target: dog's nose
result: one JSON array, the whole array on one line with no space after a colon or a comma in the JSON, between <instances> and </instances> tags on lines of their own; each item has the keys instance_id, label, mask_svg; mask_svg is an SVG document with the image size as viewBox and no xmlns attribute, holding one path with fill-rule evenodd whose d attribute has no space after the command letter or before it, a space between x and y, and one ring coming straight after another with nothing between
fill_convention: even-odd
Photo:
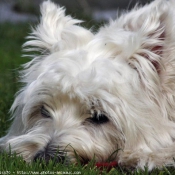
<instances>
[{"instance_id":1,"label":"dog's nose","mask_svg":"<svg viewBox=\"0 0 175 175\"><path fill-rule=\"evenodd\" d=\"M51 160L56 163L64 163L65 158L66 157L60 154L58 153L60 152L55 153L51 152L51 153L47 151L44 150L42 151L37 152L35 156L34 157L33 161L36 161L34 162L38 161L42 162L49 163L50 159Z\"/></svg>"}]
</instances>

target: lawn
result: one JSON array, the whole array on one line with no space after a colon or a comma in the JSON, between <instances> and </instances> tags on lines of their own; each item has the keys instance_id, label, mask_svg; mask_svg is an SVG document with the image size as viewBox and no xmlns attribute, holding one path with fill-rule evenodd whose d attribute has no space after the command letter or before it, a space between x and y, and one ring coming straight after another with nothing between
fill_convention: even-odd
<instances>
[{"instance_id":1,"label":"lawn","mask_svg":"<svg viewBox=\"0 0 175 175\"><path fill-rule=\"evenodd\" d=\"M28 24L20 24L16 25L10 24L0 24L0 137L4 135L11 122L9 119L10 117L9 110L14 98L15 93L17 92L20 86L18 82L18 72L21 64L27 62L30 58L22 58L21 46L25 41L24 37L29 33L30 25ZM11 155L4 153L0 153L0 175L11 174L48 174L46 175L53 174L81 174L85 175L110 174L119 175L124 174L145 175L150 174L157 175L164 175L168 174L175 175L175 168L164 168L161 170L156 169L150 173L148 173L147 169L144 171L139 170L135 171L124 170L122 167L113 168L108 172L105 170L100 170L95 167L93 161L89 163L89 164L85 166L81 166L80 164L66 166L61 164L56 164L50 160L49 164L41 163L37 162L29 164L25 163L20 157L16 157L16 155Z\"/></svg>"}]
</instances>

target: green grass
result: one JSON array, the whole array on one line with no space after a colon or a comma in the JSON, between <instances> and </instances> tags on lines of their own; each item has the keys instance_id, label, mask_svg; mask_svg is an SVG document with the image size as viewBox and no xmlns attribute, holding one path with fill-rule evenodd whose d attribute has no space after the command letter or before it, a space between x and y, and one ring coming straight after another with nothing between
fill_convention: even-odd
<instances>
[{"instance_id":1,"label":"green grass","mask_svg":"<svg viewBox=\"0 0 175 175\"><path fill-rule=\"evenodd\" d=\"M16 25L8 24L0 24L0 137L4 135L11 122L9 119L10 115L8 112L12 103L14 99L14 95L19 88L17 72L21 64L29 60L21 57L22 52L21 51L21 46L25 41L24 37L29 33L30 24L20 24ZM79 164L70 165L66 166L62 164L56 164L51 161L47 165L43 162L44 163L37 162L29 164L24 162L21 157L17 157L16 155L11 155L4 153L0 153L0 174L23 174L27 173L34 174L51 174L55 173L59 174L74 173L78 172L80 174L87 175L96 175L100 174L119 175L125 174L142 175L146 175L150 174L155 175L175 175L175 168L164 168L161 170L156 169L149 173L146 168L145 171L138 170L136 171L131 171L123 169L123 167L112 168L108 173L105 169L101 171L94 166L94 162L92 160L87 166L82 166Z\"/></svg>"}]
</instances>

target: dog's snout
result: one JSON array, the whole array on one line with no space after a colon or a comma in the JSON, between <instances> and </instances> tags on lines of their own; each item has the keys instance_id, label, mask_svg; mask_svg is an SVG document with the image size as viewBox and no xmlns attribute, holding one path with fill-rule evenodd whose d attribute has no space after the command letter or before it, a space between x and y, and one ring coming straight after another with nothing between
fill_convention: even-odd
<instances>
[{"instance_id":1,"label":"dog's snout","mask_svg":"<svg viewBox=\"0 0 175 175\"><path fill-rule=\"evenodd\" d=\"M35 155L33 160L35 161L44 159L45 155L44 157L44 151L40 151Z\"/></svg>"},{"instance_id":2,"label":"dog's snout","mask_svg":"<svg viewBox=\"0 0 175 175\"><path fill-rule=\"evenodd\" d=\"M51 152L53 151L49 152L48 150L44 150L37 152L36 155L35 155L33 160L36 162L36 161L40 161L40 162L44 161L45 163L49 163L49 161L52 161L56 163L64 163L65 158L65 154L64 156L61 152L57 151L59 152Z\"/></svg>"}]
</instances>

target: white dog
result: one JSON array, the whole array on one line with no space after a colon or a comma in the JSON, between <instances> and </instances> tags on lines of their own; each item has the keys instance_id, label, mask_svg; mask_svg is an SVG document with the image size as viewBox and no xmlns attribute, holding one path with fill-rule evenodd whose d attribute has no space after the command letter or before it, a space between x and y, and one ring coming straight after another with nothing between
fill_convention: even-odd
<instances>
[{"instance_id":1,"label":"white dog","mask_svg":"<svg viewBox=\"0 0 175 175\"><path fill-rule=\"evenodd\" d=\"M149 5L139 8L134 8L131 12L124 14L115 21L111 21L110 24L100 28L98 33L95 34L79 25L80 21L65 15L65 10L49 1L42 3L41 10L42 15L40 23L33 31L24 45L26 51L36 51L41 53L36 56L28 63L24 65L24 70L21 74L21 80L24 84L24 86L17 95L11 109L14 120L12 125L6 136L0 139L0 145L2 150L15 152L23 157L25 161L30 162L37 159L44 159L46 162L56 156L56 161L61 162L67 157L67 161L71 163L76 161L76 155L78 155L81 162L84 163L94 158L98 162L103 162L107 161L109 157L123 165L131 167L142 168L147 165L150 171L153 167L174 166L175 150L175 4L174 0L157 0ZM119 149L116 155L112 154Z\"/></svg>"}]
</instances>

